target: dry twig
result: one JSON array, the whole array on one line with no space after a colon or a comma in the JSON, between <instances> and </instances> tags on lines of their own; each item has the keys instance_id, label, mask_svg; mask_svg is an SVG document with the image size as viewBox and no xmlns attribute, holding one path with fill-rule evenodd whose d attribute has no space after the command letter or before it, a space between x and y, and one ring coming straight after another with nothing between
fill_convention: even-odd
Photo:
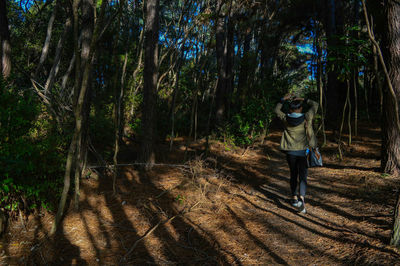
<instances>
[{"instance_id":1,"label":"dry twig","mask_svg":"<svg viewBox=\"0 0 400 266\"><path fill-rule=\"evenodd\" d=\"M197 202L186 211L183 211L175 215L164 221L160 221L154 226L145 233L142 237L135 241L135 242L133 245L125 255L122 259L122 260L126 260L126 258L130 255L140 242L146 238L153 232L161 225L164 225L176 218L190 212L193 208L197 206L200 202Z\"/></svg>"}]
</instances>

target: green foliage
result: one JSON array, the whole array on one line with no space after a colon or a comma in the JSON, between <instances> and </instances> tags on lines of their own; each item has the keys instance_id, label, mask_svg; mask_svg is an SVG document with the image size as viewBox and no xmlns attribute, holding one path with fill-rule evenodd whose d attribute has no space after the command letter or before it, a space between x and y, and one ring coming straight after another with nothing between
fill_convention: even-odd
<instances>
[{"instance_id":1,"label":"green foliage","mask_svg":"<svg viewBox=\"0 0 400 266\"><path fill-rule=\"evenodd\" d=\"M330 64L328 64L328 71L335 71L335 67L339 75L339 78L343 81L351 75L356 68L366 65L368 63L368 59L371 53L371 47L370 43L368 39L358 26L347 28L348 34L341 36L333 36L338 40L339 44L335 46L330 46L329 48L331 51L330 55L327 59Z\"/></svg>"},{"instance_id":2,"label":"green foliage","mask_svg":"<svg viewBox=\"0 0 400 266\"><path fill-rule=\"evenodd\" d=\"M141 119L139 118L135 118L131 120L128 124L131 129L136 135L140 135L141 133Z\"/></svg>"},{"instance_id":3,"label":"green foliage","mask_svg":"<svg viewBox=\"0 0 400 266\"><path fill-rule=\"evenodd\" d=\"M109 104L101 109L97 109L96 111L92 111L90 117L90 130L89 128L90 135L94 143L104 143L103 144L113 143L114 135L114 123L112 117L112 104Z\"/></svg>"},{"instance_id":4,"label":"green foliage","mask_svg":"<svg viewBox=\"0 0 400 266\"><path fill-rule=\"evenodd\" d=\"M48 209L52 209L55 197L60 193L61 177L64 161L63 146L66 140L56 134L52 124L48 122L47 117L37 118L41 108L28 93L19 91L14 88L8 89L2 84L0 99L0 189L0 206L10 211L14 211L19 208L25 208L32 209L38 207L42 207Z\"/></svg>"},{"instance_id":5,"label":"green foliage","mask_svg":"<svg viewBox=\"0 0 400 266\"><path fill-rule=\"evenodd\" d=\"M179 194L179 196L178 194L175 198L175 201L179 203L179 204L183 204L184 203L186 199L185 196Z\"/></svg>"},{"instance_id":6,"label":"green foliage","mask_svg":"<svg viewBox=\"0 0 400 266\"><path fill-rule=\"evenodd\" d=\"M261 134L267 130L273 117L273 111L274 105L272 101L268 98L253 98L248 100L247 104L243 105L239 112L233 115L231 119L227 124L222 131L226 139L230 139L235 145L244 146L252 144Z\"/></svg>"}]
</instances>

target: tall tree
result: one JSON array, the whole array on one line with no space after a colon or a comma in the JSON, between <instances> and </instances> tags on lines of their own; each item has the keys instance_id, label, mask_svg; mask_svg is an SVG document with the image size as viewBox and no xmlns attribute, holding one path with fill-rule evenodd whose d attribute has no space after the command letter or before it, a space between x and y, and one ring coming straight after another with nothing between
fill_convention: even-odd
<instances>
[{"instance_id":1,"label":"tall tree","mask_svg":"<svg viewBox=\"0 0 400 266\"><path fill-rule=\"evenodd\" d=\"M396 123L398 114L394 113L395 107L395 103L388 87L386 86L383 95L383 104L382 135L383 139L382 146L382 156L381 167L384 172L394 174L400 174L400 133L397 129L397 125ZM400 7L396 1L387 1L386 10L387 21L385 34L384 38L385 48L384 52L389 75L397 101L398 103L400 99L400 38L398 37L400 33Z\"/></svg>"},{"instance_id":2,"label":"tall tree","mask_svg":"<svg viewBox=\"0 0 400 266\"><path fill-rule=\"evenodd\" d=\"M72 164L76 162L75 177L75 181L79 183L75 185L75 206L78 207L79 193L79 184L82 171L82 141L84 129L86 128L87 119L85 119L85 108L88 104L87 97L87 92L89 87L91 72L93 64L93 57L95 53L95 49L100 36L100 30L105 30L100 28L103 24L103 20L107 3L107 1L102 1L100 13L93 30L93 34L88 32L82 32L82 34L90 34L91 38L88 42L89 46L84 49L83 42L82 45L82 61L81 63L79 52L78 37L79 23L78 8L80 0L74 0L73 5L74 31L74 50L76 56L75 67L76 68L75 75L75 87L78 86L78 89L73 90L78 94L73 104L75 119L75 127L68 153L64 178L64 185L57 213L51 231L51 235L56 232L63 213L70 186L70 181L72 169ZM81 4L83 19L85 19L85 16L90 16L94 19L92 15L94 11L94 5L92 0L86 0L86 6ZM82 75L78 74L82 71ZM88 10L84 11L86 7Z\"/></svg>"},{"instance_id":3,"label":"tall tree","mask_svg":"<svg viewBox=\"0 0 400 266\"><path fill-rule=\"evenodd\" d=\"M384 172L394 174L400 176L400 133L397 126L399 114L393 111L396 110L395 101L388 88L386 87L383 94L383 104L382 135L382 157L381 166ZM400 99L400 40L399 36L400 32L400 6L397 1L391 0L386 1L386 15L387 21L384 39L386 59L390 80L398 103ZM391 245L400 246L400 197L396 204L394 227L391 240Z\"/></svg>"},{"instance_id":4,"label":"tall tree","mask_svg":"<svg viewBox=\"0 0 400 266\"><path fill-rule=\"evenodd\" d=\"M8 77L10 75L11 69L11 52L10 35L8 23L7 12L6 0L0 0L0 35L1 49L0 47L1 53L1 70L4 77Z\"/></svg>"},{"instance_id":5,"label":"tall tree","mask_svg":"<svg viewBox=\"0 0 400 266\"><path fill-rule=\"evenodd\" d=\"M159 29L159 0L147 0L146 5L145 40L144 81L143 101L142 114L142 160L150 167L155 161L154 145L155 135L155 121L156 117L155 115L157 100L158 63L158 51Z\"/></svg>"},{"instance_id":6,"label":"tall tree","mask_svg":"<svg viewBox=\"0 0 400 266\"><path fill-rule=\"evenodd\" d=\"M226 33L226 17L222 13L222 9L224 5L224 1L218 0L216 8L216 51L218 71L218 77L216 93L216 101L215 118L215 123L220 126L225 116L226 106L227 82L227 60Z\"/></svg>"},{"instance_id":7,"label":"tall tree","mask_svg":"<svg viewBox=\"0 0 400 266\"><path fill-rule=\"evenodd\" d=\"M342 110L343 104L345 101L346 92L344 83L339 81L338 76L339 69L334 62L330 62L330 70L327 74L327 111L326 115L327 121L327 126L333 129L337 128L338 124L338 117ZM340 15L344 12L342 0L326 0L325 17L325 29L328 47L327 50L327 58L331 57L334 52L335 47L339 46L339 36L343 34L343 15Z\"/></svg>"}]
</instances>

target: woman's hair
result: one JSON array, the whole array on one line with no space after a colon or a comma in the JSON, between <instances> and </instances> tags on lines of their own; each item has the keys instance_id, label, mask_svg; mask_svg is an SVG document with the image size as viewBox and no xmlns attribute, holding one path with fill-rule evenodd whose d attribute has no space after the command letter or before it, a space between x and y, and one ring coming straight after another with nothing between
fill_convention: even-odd
<instances>
[{"instance_id":1,"label":"woman's hair","mask_svg":"<svg viewBox=\"0 0 400 266\"><path fill-rule=\"evenodd\" d=\"M298 100L295 100L289 103L289 109L292 110L296 110L300 108L301 106L302 108L302 101Z\"/></svg>"}]
</instances>

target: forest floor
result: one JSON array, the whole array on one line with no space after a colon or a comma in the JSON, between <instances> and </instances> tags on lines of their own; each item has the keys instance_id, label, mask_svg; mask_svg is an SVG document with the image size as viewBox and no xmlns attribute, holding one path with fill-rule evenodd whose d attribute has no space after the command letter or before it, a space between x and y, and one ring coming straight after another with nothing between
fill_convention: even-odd
<instances>
[{"instance_id":1,"label":"forest floor","mask_svg":"<svg viewBox=\"0 0 400 266\"><path fill-rule=\"evenodd\" d=\"M24 227L20 221L13 221L0 243L0 265L160 265L343 265L352 264L400 265L400 251L388 246L397 189L400 183L395 178L379 173L380 130L365 127L347 150L343 161L337 160L337 145L330 141L322 150L325 167L309 169L308 192L306 200L308 214L299 214L289 203L289 173L285 157L278 149L281 132L273 130L264 143L246 151L212 141L209 156L205 158L201 156L205 142L201 140L191 143L187 153L193 158L183 166L156 166L149 172L140 171L134 166L121 167L117 183L118 193L113 196L111 176L93 174L82 181L80 211L74 211L71 204L62 223L60 232L54 237L48 237L53 217L48 213L29 217ZM180 164L185 152L185 142L175 142L175 151L169 155L168 147L160 144L158 161L168 164ZM121 157L125 163L133 162L130 150L126 148Z\"/></svg>"}]
</instances>

